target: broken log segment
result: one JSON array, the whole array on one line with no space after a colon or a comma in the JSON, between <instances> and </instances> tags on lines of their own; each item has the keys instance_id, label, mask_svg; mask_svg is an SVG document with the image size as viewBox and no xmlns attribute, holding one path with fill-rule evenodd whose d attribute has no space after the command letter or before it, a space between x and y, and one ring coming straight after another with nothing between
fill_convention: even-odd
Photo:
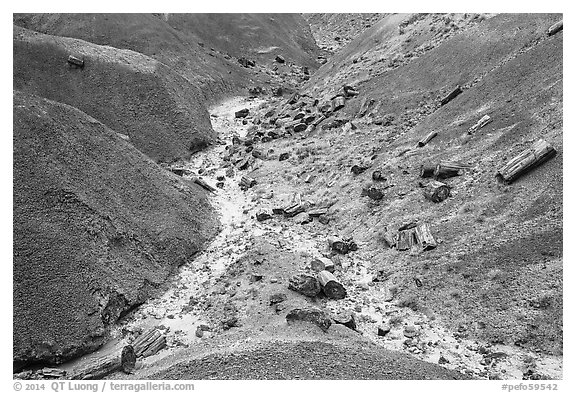
<instances>
[{"instance_id":1,"label":"broken log segment","mask_svg":"<svg viewBox=\"0 0 576 393\"><path fill-rule=\"evenodd\" d=\"M329 258L323 257L318 257L320 258L316 258L311 261L311 267L313 271L319 272L324 270L328 271L332 273L335 271L335 266L333 262Z\"/></svg>"},{"instance_id":2,"label":"broken log segment","mask_svg":"<svg viewBox=\"0 0 576 393\"><path fill-rule=\"evenodd\" d=\"M549 36L555 35L555 34L563 30L563 22L562 20L554 24L548 29L547 34Z\"/></svg>"},{"instance_id":3,"label":"broken log segment","mask_svg":"<svg viewBox=\"0 0 576 393\"><path fill-rule=\"evenodd\" d=\"M437 244L436 240L435 240L430 231L429 225L427 223L423 223L416 227L415 232L417 241L420 245L423 251L430 250L436 248Z\"/></svg>"},{"instance_id":4,"label":"broken log segment","mask_svg":"<svg viewBox=\"0 0 576 393\"><path fill-rule=\"evenodd\" d=\"M453 177L459 175L461 170L463 170L471 168L471 165L470 165L455 161L441 161L436 167L434 172L434 176L438 179L443 179Z\"/></svg>"},{"instance_id":5,"label":"broken log segment","mask_svg":"<svg viewBox=\"0 0 576 393\"><path fill-rule=\"evenodd\" d=\"M529 148L525 150L511 160L498 171L496 175L497 179L505 183L510 184L525 173L535 168L556 155L556 149L543 139L540 139Z\"/></svg>"},{"instance_id":6,"label":"broken log segment","mask_svg":"<svg viewBox=\"0 0 576 393\"><path fill-rule=\"evenodd\" d=\"M389 248L392 248L396 246L396 244L397 240L393 234L386 230L382 235L382 238Z\"/></svg>"},{"instance_id":7,"label":"broken log segment","mask_svg":"<svg viewBox=\"0 0 576 393\"><path fill-rule=\"evenodd\" d=\"M405 251L410 249L415 242L414 235L415 237L415 229L411 228L411 229L404 230L399 232L398 235L396 245L396 249L399 251Z\"/></svg>"},{"instance_id":8,"label":"broken log segment","mask_svg":"<svg viewBox=\"0 0 576 393\"><path fill-rule=\"evenodd\" d=\"M340 254L346 254L351 251L357 251L358 247L355 242L351 239L342 239L336 236L332 236L328 238L328 245L331 250L335 251Z\"/></svg>"},{"instance_id":9,"label":"broken log segment","mask_svg":"<svg viewBox=\"0 0 576 393\"><path fill-rule=\"evenodd\" d=\"M438 134L436 131L432 131L419 141L418 142L418 146L421 147L425 146L426 144Z\"/></svg>"},{"instance_id":10,"label":"broken log segment","mask_svg":"<svg viewBox=\"0 0 576 393\"><path fill-rule=\"evenodd\" d=\"M459 85L445 97L441 100L441 104L442 106L446 104L462 93L462 90L460 86Z\"/></svg>"},{"instance_id":11,"label":"broken log segment","mask_svg":"<svg viewBox=\"0 0 576 393\"><path fill-rule=\"evenodd\" d=\"M239 184L241 189L245 190L246 189L253 187L255 184L256 186L256 180L247 176L242 176Z\"/></svg>"},{"instance_id":12,"label":"broken log segment","mask_svg":"<svg viewBox=\"0 0 576 393\"><path fill-rule=\"evenodd\" d=\"M341 109L345 106L345 98L342 96L338 96L331 100L331 111L334 112Z\"/></svg>"},{"instance_id":13,"label":"broken log segment","mask_svg":"<svg viewBox=\"0 0 576 393\"><path fill-rule=\"evenodd\" d=\"M100 379L116 371L122 371L126 373L131 373L135 369L136 359L136 355L134 349L131 345L123 346L121 353L114 353L110 355L95 359L88 364L84 365L72 370L67 376L68 379L79 380Z\"/></svg>"},{"instance_id":14,"label":"broken log segment","mask_svg":"<svg viewBox=\"0 0 576 393\"><path fill-rule=\"evenodd\" d=\"M472 134L479 129L483 127L492 121L491 117L487 115L485 115L480 119L478 121L478 122L468 129L468 134Z\"/></svg>"},{"instance_id":15,"label":"broken log segment","mask_svg":"<svg viewBox=\"0 0 576 393\"><path fill-rule=\"evenodd\" d=\"M352 330L356 331L357 327L355 320L355 318L354 313L350 312L343 312L345 313L340 313L332 316L332 321L333 319L334 323L343 325L347 327Z\"/></svg>"},{"instance_id":16,"label":"broken log segment","mask_svg":"<svg viewBox=\"0 0 576 393\"><path fill-rule=\"evenodd\" d=\"M211 186L202 179L200 178L195 178L193 182L197 184L208 191L212 192L216 192L216 190L215 188Z\"/></svg>"},{"instance_id":17,"label":"broken log segment","mask_svg":"<svg viewBox=\"0 0 576 393\"><path fill-rule=\"evenodd\" d=\"M444 183L434 180L427 184L423 191L425 198L433 202L438 203L443 201L448 198L450 194L450 190L449 186Z\"/></svg>"},{"instance_id":18,"label":"broken log segment","mask_svg":"<svg viewBox=\"0 0 576 393\"><path fill-rule=\"evenodd\" d=\"M429 178L434 176L435 168L436 170L436 165L434 164L422 164L420 170L420 176L424 178Z\"/></svg>"},{"instance_id":19,"label":"broken log segment","mask_svg":"<svg viewBox=\"0 0 576 393\"><path fill-rule=\"evenodd\" d=\"M84 67L84 60L71 55L70 54L67 60L68 63L77 67L82 68Z\"/></svg>"},{"instance_id":20,"label":"broken log segment","mask_svg":"<svg viewBox=\"0 0 576 393\"><path fill-rule=\"evenodd\" d=\"M323 292L327 296L332 299L339 300L345 298L347 294L345 289L343 285L339 282L333 274L326 270L323 270L318 273L317 277Z\"/></svg>"},{"instance_id":21,"label":"broken log segment","mask_svg":"<svg viewBox=\"0 0 576 393\"><path fill-rule=\"evenodd\" d=\"M311 275L302 273L291 276L289 280L288 289L295 291L306 296L312 297L316 296L320 293L321 289L317 278Z\"/></svg>"}]
</instances>

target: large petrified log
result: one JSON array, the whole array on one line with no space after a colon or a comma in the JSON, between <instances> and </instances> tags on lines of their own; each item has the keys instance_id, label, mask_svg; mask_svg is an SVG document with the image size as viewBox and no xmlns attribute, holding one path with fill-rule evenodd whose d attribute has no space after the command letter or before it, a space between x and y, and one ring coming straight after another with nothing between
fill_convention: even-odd
<instances>
[{"instance_id":1,"label":"large petrified log","mask_svg":"<svg viewBox=\"0 0 576 393\"><path fill-rule=\"evenodd\" d=\"M137 357L143 356L144 357L149 356L154 354L166 346L166 337L156 328L150 328L142 333L132 344L134 350Z\"/></svg>"},{"instance_id":2,"label":"large petrified log","mask_svg":"<svg viewBox=\"0 0 576 393\"><path fill-rule=\"evenodd\" d=\"M444 183L434 180L427 184L423 191L425 198L433 202L439 203L445 200L450 194L450 188Z\"/></svg>"},{"instance_id":3,"label":"large petrified log","mask_svg":"<svg viewBox=\"0 0 576 393\"><path fill-rule=\"evenodd\" d=\"M324 294L330 298L338 300L345 298L347 294L345 289L343 285L339 282L333 274L326 270L318 272L317 277L321 287Z\"/></svg>"},{"instance_id":4,"label":"large petrified log","mask_svg":"<svg viewBox=\"0 0 576 393\"><path fill-rule=\"evenodd\" d=\"M77 380L100 379L116 371L122 371L126 373L130 373L135 369L136 359L136 355L133 346L128 345L123 347L121 352L98 358L85 365L82 365L67 374L67 378Z\"/></svg>"},{"instance_id":5,"label":"large petrified log","mask_svg":"<svg viewBox=\"0 0 576 393\"><path fill-rule=\"evenodd\" d=\"M438 134L436 131L432 131L424 137L419 141L418 142L418 146L421 147L425 146L428 142Z\"/></svg>"},{"instance_id":6,"label":"large petrified log","mask_svg":"<svg viewBox=\"0 0 576 393\"><path fill-rule=\"evenodd\" d=\"M555 35L558 32L563 30L563 21L560 21L554 24L548 29L547 34L549 36Z\"/></svg>"},{"instance_id":7,"label":"large petrified log","mask_svg":"<svg viewBox=\"0 0 576 393\"><path fill-rule=\"evenodd\" d=\"M441 105L445 105L446 104L462 93L462 90L460 86L458 85L457 87L441 100Z\"/></svg>"},{"instance_id":8,"label":"large petrified log","mask_svg":"<svg viewBox=\"0 0 576 393\"><path fill-rule=\"evenodd\" d=\"M396 248L399 251L405 251L411 249L413 245L416 241L415 236L415 228L411 228L405 230L399 231L397 239Z\"/></svg>"},{"instance_id":9,"label":"large petrified log","mask_svg":"<svg viewBox=\"0 0 576 393\"><path fill-rule=\"evenodd\" d=\"M341 109L345 106L345 98L342 96L338 96L331 100L331 111L334 112Z\"/></svg>"},{"instance_id":10,"label":"large petrified log","mask_svg":"<svg viewBox=\"0 0 576 393\"><path fill-rule=\"evenodd\" d=\"M510 184L525 173L535 168L556 155L556 149L543 139L540 139L529 148L525 150L511 160L497 172L496 177L501 181L505 183Z\"/></svg>"}]
</instances>

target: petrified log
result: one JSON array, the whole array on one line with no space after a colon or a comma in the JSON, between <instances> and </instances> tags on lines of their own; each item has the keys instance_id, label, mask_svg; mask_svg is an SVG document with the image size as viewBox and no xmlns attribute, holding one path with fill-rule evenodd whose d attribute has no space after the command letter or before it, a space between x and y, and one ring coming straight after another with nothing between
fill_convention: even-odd
<instances>
[{"instance_id":1,"label":"petrified log","mask_svg":"<svg viewBox=\"0 0 576 393\"><path fill-rule=\"evenodd\" d=\"M67 60L68 63L77 67L82 68L84 67L84 60L71 55L70 54Z\"/></svg>"},{"instance_id":2,"label":"petrified log","mask_svg":"<svg viewBox=\"0 0 576 393\"><path fill-rule=\"evenodd\" d=\"M351 251L357 251L358 247L355 242L351 239L342 239L336 236L332 236L328 238L328 244L330 249L335 251L340 254L346 254Z\"/></svg>"},{"instance_id":3,"label":"petrified log","mask_svg":"<svg viewBox=\"0 0 576 393\"><path fill-rule=\"evenodd\" d=\"M309 274L301 273L290 277L288 287L289 289L302 294L306 296L313 297L319 294L321 290L321 288L317 278Z\"/></svg>"},{"instance_id":4,"label":"petrified log","mask_svg":"<svg viewBox=\"0 0 576 393\"><path fill-rule=\"evenodd\" d=\"M463 170L471 168L471 165L470 165L455 161L441 161L436 167L434 172L434 176L438 179L443 179L453 177L459 175L461 170Z\"/></svg>"},{"instance_id":5,"label":"petrified log","mask_svg":"<svg viewBox=\"0 0 576 393\"><path fill-rule=\"evenodd\" d=\"M263 209L256 213L256 217L257 221L261 222L272 218L272 216L268 210L264 209Z\"/></svg>"},{"instance_id":6,"label":"petrified log","mask_svg":"<svg viewBox=\"0 0 576 393\"><path fill-rule=\"evenodd\" d=\"M326 116L322 115L317 118L310 124L315 127L316 127L327 118Z\"/></svg>"},{"instance_id":7,"label":"petrified log","mask_svg":"<svg viewBox=\"0 0 576 393\"><path fill-rule=\"evenodd\" d=\"M446 104L462 93L462 90L460 86L459 85L445 97L441 100L441 105L445 105Z\"/></svg>"},{"instance_id":8,"label":"petrified log","mask_svg":"<svg viewBox=\"0 0 576 393\"><path fill-rule=\"evenodd\" d=\"M430 140L436 136L437 136L437 132L436 131L432 131L419 141L418 142L418 146L421 147L425 146Z\"/></svg>"},{"instance_id":9,"label":"petrified log","mask_svg":"<svg viewBox=\"0 0 576 393\"><path fill-rule=\"evenodd\" d=\"M134 370L136 361L136 355L134 349L131 345L126 345L120 353L116 353L92 360L89 364L83 365L71 371L67 376L67 378L77 380L100 379L116 371L122 371L126 373L130 373Z\"/></svg>"},{"instance_id":10,"label":"petrified log","mask_svg":"<svg viewBox=\"0 0 576 393\"><path fill-rule=\"evenodd\" d=\"M240 160L237 166L238 169L241 170L245 170L249 168L255 162L255 158L251 155L249 155L245 158Z\"/></svg>"},{"instance_id":11,"label":"petrified log","mask_svg":"<svg viewBox=\"0 0 576 393\"><path fill-rule=\"evenodd\" d=\"M146 349L144 351L142 354L142 357L146 357L151 356L155 354L162 349L166 347L167 343L166 342L166 336L162 335L159 339L155 341Z\"/></svg>"},{"instance_id":12,"label":"petrified log","mask_svg":"<svg viewBox=\"0 0 576 393\"><path fill-rule=\"evenodd\" d=\"M470 127L468 131L468 134L472 134L479 129L483 127L492 121L491 117L489 115L485 115L480 119L479 119L477 123Z\"/></svg>"},{"instance_id":13,"label":"petrified log","mask_svg":"<svg viewBox=\"0 0 576 393\"><path fill-rule=\"evenodd\" d=\"M424 178L426 178L433 177L435 172L436 166L435 164L422 164L420 170L420 176Z\"/></svg>"},{"instance_id":14,"label":"petrified log","mask_svg":"<svg viewBox=\"0 0 576 393\"><path fill-rule=\"evenodd\" d=\"M303 120L305 124L309 125L313 123L315 121L316 117L315 115L309 115L305 117L304 118Z\"/></svg>"},{"instance_id":15,"label":"petrified log","mask_svg":"<svg viewBox=\"0 0 576 393\"><path fill-rule=\"evenodd\" d=\"M203 188L211 192L215 192L216 190L215 188L211 186L202 179L200 178L195 178L193 182L199 185Z\"/></svg>"},{"instance_id":16,"label":"petrified log","mask_svg":"<svg viewBox=\"0 0 576 393\"><path fill-rule=\"evenodd\" d=\"M150 328L142 333L136 338L132 344L134 350L137 357L140 357L145 350L153 343L160 339L162 337L162 333L158 329L154 328Z\"/></svg>"},{"instance_id":17,"label":"petrified log","mask_svg":"<svg viewBox=\"0 0 576 393\"><path fill-rule=\"evenodd\" d=\"M335 269L335 266L333 262L329 258L323 257L318 257L320 258L316 258L311 261L311 268L315 271L319 272L325 270L330 272L333 273Z\"/></svg>"},{"instance_id":18,"label":"petrified log","mask_svg":"<svg viewBox=\"0 0 576 393\"><path fill-rule=\"evenodd\" d=\"M444 183L434 180L427 184L423 191L425 198L433 202L439 203L446 199L450 194L450 188Z\"/></svg>"},{"instance_id":19,"label":"petrified log","mask_svg":"<svg viewBox=\"0 0 576 393\"><path fill-rule=\"evenodd\" d=\"M397 239L396 248L398 251L404 251L408 250L412 247L415 242L415 229L411 228L411 229L404 230L399 232L398 235Z\"/></svg>"},{"instance_id":20,"label":"petrified log","mask_svg":"<svg viewBox=\"0 0 576 393\"><path fill-rule=\"evenodd\" d=\"M64 378L67 374L68 373L64 370L56 368L47 368L45 367L39 371L39 374L41 374L43 378Z\"/></svg>"},{"instance_id":21,"label":"petrified log","mask_svg":"<svg viewBox=\"0 0 576 393\"><path fill-rule=\"evenodd\" d=\"M325 332L328 330L332 323L332 321L327 314L323 311L317 308L313 307L306 307L302 308L297 308L290 310L286 316L287 323L291 323L295 321L303 321L310 322L315 324L319 327Z\"/></svg>"},{"instance_id":22,"label":"petrified log","mask_svg":"<svg viewBox=\"0 0 576 393\"><path fill-rule=\"evenodd\" d=\"M548 36L551 36L563 30L563 21L559 21L551 26L548 30L547 33Z\"/></svg>"},{"instance_id":23,"label":"petrified log","mask_svg":"<svg viewBox=\"0 0 576 393\"><path fill-rule=\"evenodd\" d=\"M290 218L295 216L306 211L306 204L302 203L298 203L284 208L284 215Z\"/></svg>"},{"instance_id":24,"label":"petrified log","mask_svg":"<svg viewBox=\"0 0 576 393\"><path fill-rule=\"evenodd\" d=\"M334 323L343 325L349 328L349 329L356 330L357 326L355 320L354 313L350 312L344 312L346 313L342 313L335 315L333 315L332 319Z\"/></svg>"},{"instance_id":25,"label":"petrified log","mask_svg":"<svg viewBox=\"0 0 576 393\"><path fill-rule=\"evenodd\" d=\"M429 227L430 226L426 223L421 224L415 229L416 239L418 243L424 251L432 249L436 247L437 243L430 231Z\"/></svg>"},{"instance_id":26,"label":"petrified log","mask_svg":"<svg viewBox=\"0 0 576 393\"><path fill-rule=\"evenodd\" d=\"M347 294L345 289L343 285L339 282L333 274L326 270L318 272L317 277L321 287L324 294L330 298L337 300L345 298Z\"/></svg>"},{"instance_id":27,"label":"petrified log","mask_svg":"<svg viewBox=\"0 0 576 393\"><path fill-rule=\"evenodd\" d=\"M360 93L352 87L347 85L344 85L342 89L342 90L344 97L353 97L358 95Z\"/></svg>"},{"instance_id":28,"label":"petrified log","mask_svg":"<svg viewBox=\"0 0 576 393\"><path fill-rule=\"evenodd\" d=\"M370 99L366 98L363 102L357 115L357 117L362 117L366 115L369 111L371 111L374 106L376 102L374 99Z\"/></svg>"},{"instance_id":29,"label":"petrified log","mask_svg":"<svg viewBox=\"0 0 576 393\"><path fill-rule=\"evenodd\" d=\"M286 123L284 127L285 127L286 131L287 130L293 129L300 124L302 124L303 119L298 119L296 120L290 121Z\"/></svg>"},{"instance_id":30,"label":"petrified log","mask_svg":"<svg viewBox=\"0 0 576 393\"><path fill-rule=\"evenodd\" d=\"M556 149L543 139L540 139L529 148L525 150L511 160L497 172L496 177L501 181L510 184L525 173L535 168L556 155Z\"/></svg>"},{"instance_id":31,"label":"petrified log","mask_svg":"<svg viewBox=\"0 0 576 393\"><path fill-rule=\"evenodd\" d=\"M250 177L246 176L242 176L239 184L241 189L245 190L254 186L255 184L256 186L256 180Z\"/></svg>"},{"instance_id":32,"label":"petrified log","mask_svg":"<svg viewBox=\"0 0 576 393\"><path fill-rule=\"evenodd\" d=\"M334 112L341 109L345 106L345 98L342 96L338 96L331 100L331 111Z\"/></svg>"},{"instance_id":33,"label":"petrified log","mask_svg":"<svg viewBox=\"0 0 576 393\"><path fill-rule=\"evenodd\" d=\"M327 214L328 210L328 208L326 207L319 207L312 210L309 210L308 213L311 217L319 217L322 215Z\"/></svg>"},{"instance_id":34,"label":"petrified log","mask_svg":"<svg viewBox=\"0 0 576 393\"><path fill-rule=\"evenodd\" d=\"M356 164L351 167L351 172L356 175L358 175L366 171L370 166L371 165L365 164Z\"/></svg>"},{"instance_id":35,"label":"petrified log","mask_svg":"<svg viewBox=\"0 0 576 393\"><path fill-rule=\"evenodd\" d=\"M277 55L275 59L276 62L281 63L285 63L285 59L280 55Z\"/></svg>"}]
</instances>

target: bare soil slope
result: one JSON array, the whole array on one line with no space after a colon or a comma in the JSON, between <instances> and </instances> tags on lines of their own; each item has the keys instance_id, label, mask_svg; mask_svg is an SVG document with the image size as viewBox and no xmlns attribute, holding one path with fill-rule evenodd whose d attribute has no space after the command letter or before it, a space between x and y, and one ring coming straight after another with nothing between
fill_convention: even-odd
<instances>
[{"instance_id":1,"label":"bare soil slope","mask_svg":"<svg viewBox=\"0 0 576 393\"><path fill-rule=\"evenodd\" d=\"M215 136L209 121L209 116L202 103L199 91L184 78L163 64L147 56L131 51L96 45L84 41L41 34L15 26L13 51L14 67L14 88L74 106L118 132L129 136L131 143L154 160L168 162L189 157L191 153L200 149L213 141ZM69 54L84 59L84 68L77 68L67 63Z\"/></svg>"},{"instance_id":2,"label":"bare soil slope","mask_svg":"<svg viewBox=\"0 0 576 393\"><path fill-rule=\"evenodd\" d=\"M195 185L188 185L176 176L163 170L102 123L70 106L20 92L14 91L14 363L16 367L35 362L58 362L95 349L105 341L108 327L130 308L144 301L153 289L165 280L175 267L194 257L205 241L215 233L215 222L204 191Z\"/></svg>"}]
</instances>

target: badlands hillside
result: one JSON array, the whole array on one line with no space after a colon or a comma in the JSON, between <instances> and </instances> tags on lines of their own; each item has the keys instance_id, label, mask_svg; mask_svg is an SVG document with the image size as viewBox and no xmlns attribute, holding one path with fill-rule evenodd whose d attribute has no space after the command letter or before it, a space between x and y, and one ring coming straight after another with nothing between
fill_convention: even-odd
<instances>
[{"instance_id":1,"label":"badlands hillside","mask_svg":"<svg viewBox=\"0 0 576 393\"><path fill-rule=\"evenodd\" d=\"M563 38L561 14L130 14L19 14L14 16L14 365L18 378L239 379L562 379L563 320L562 316ZM507 179L506 165L517 156L519 176ZM103 359L117 359L110 370L100 367Z\"/></svg>"}]
</instances>

